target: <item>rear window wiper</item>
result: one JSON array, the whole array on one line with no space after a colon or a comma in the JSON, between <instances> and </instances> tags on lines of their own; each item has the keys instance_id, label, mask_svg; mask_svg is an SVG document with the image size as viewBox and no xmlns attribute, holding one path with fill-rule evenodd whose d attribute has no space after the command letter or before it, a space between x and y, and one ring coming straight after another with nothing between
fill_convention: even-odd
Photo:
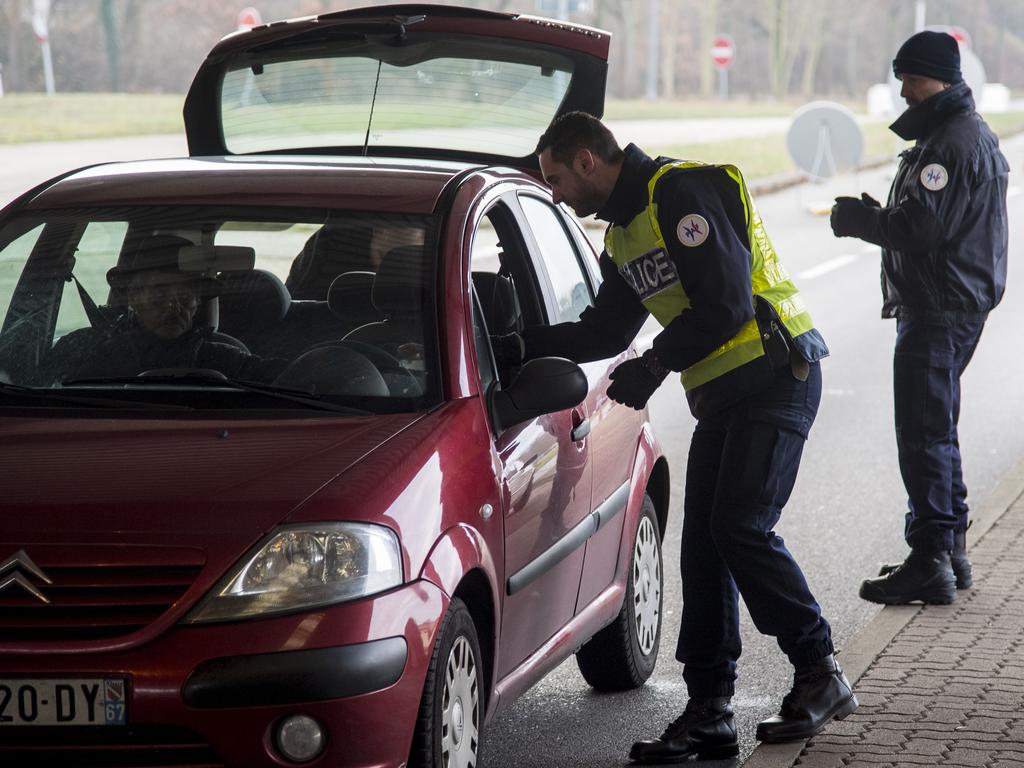
<instances>
[{"instance_id":1,"label":"rear window wiper","mask_svg":"<svg viewBox=\"0 0 1024 768\"><path fill-rule=\"evenodd\" d=\"M92 385L117 385L126 384L139 386L177 384L194 384L246 391L300 404L312 408L351 415L372 415L371 411L326 401L322 396L299 389L286 388L264 383L226 377L218 372L212 370L208 372L193 371L176 374L81 378L64 381L63 387L84 387Z\"/></svg>"}]
</instances>

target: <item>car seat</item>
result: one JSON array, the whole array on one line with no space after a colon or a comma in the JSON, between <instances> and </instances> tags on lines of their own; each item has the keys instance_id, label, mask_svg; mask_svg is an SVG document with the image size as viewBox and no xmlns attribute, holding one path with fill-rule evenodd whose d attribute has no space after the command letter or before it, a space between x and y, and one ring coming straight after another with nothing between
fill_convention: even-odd
<instances>
[{"instance_id":1,"label":"car seat","mask_svg":"<svg viewBox=\"0 0 1024 768\"><path fill-rule=\"evenodd\" d=\"M520 306L513 282L507 275L474 271L472 275L472 282L482 309L488 333L492 335L503 335L522 330L523 324Z\"/></svg>"},{"instance_id":2,"label":"car seat","mask_svg":"<svg viewBox=\"0 0 1024 768\"><path fill-rule=\"evenodd\" d=\"M373 288L375 280L375 273L367 271L350 271L337 276L331 284L328 294L328 305L333 315L344 325L348 327L349 331L361 326L381 321L385 319L373 303Z\"/></svg>"},{"instance_id":3,"label":"car seat","mask_svg":"<svg viewBox=\"0 0 1024 768\"><path fill-rule=\"evenodd\" d=\"M340 222L329 222L309 238L293 262L285 284L292 298L306 300L326 300L332 281L340 274L350 271L371 269L370 245L373 229L368 223Z\"/></svg>"},{"instance_id":4,"label":"car seat","mask_svg":"<svg viewBox=\"0 0 1024 768\"><path fill-rule=\"evenodd\" d=\"M250 349L265 355L270 347L276 347L275 338L281 331L280 325L288 311L291 301L288 291L277 276L267 271L255 270L222 271L217 277L221 285L219 300L219 331L243 340Z\"/></svg>"},{"instance_id":5,"label":"car seat","mask_svg":"<svg viewBox=\"0 0 1024 768\"><path fill-rule=\"evenodd\" d=\"M429 297L427 277L424 267L424 250L422 246L402 246L387 252L374 278L371 295L372 304L385 318L380 321L366 324L355 329L345 336L345 340L358 341L381 346L393 352L398 346L409 343L423 344L425 312Z\"/></svg>"}]
</instances>

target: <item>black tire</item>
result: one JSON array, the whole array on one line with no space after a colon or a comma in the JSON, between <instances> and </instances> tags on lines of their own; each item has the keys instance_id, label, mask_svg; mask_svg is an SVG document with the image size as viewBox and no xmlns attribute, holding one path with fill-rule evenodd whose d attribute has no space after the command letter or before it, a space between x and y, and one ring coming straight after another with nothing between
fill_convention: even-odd
<instances>
[{"instance_id":1,"label":"black tire","mask_svg":"<svg viewBox=\"0 0 1024 768\"><path fill-rule=\"evenodd\" d=\"M585 681L597 691L618 691L636 688L644 684L655 668L660 640L664 579L661 554L661 538L654 505L650 497L645 495L637 527L633 534L632 558L623 605L616 619L587 642L576 654L577 663Z\"/></svg>"},{"instance_id":2,"label":"black tire","mask_svg":"<svg viewBox=\"0 0 1024 768\"><path fill-rule=\"evenodd\" d=\"M418 715L409 763L410 768L478 768L479 762L484 710L484 680L482 658L475 625L467 608L461 599L454 597L446 613L429 665Z\"/></svg>"}]
</instances>

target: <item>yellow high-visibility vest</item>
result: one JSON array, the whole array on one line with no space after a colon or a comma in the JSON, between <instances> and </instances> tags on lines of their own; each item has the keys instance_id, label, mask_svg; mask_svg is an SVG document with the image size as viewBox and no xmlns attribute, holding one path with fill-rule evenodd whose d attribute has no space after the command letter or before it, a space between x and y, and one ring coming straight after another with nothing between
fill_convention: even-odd
<instances>
[{"instance_id":1,"label":"yellow high-visibility vest","mask_svg":"<svg viewBox=\"0 0 1024 768\"><path fill-rule=\"evenodd\" d=\"M744 208L751 254L751 293L765 298L771 303L793 338L813 329L813 322L797 289L780 263L739 170L731 165L710 166L695 162L670 162L660 167L648 184L648 206L626 226L611 225L605 234L605 250L626 280L637 290L644 305L664 328L690 305L690 300L677 276L658 222L655 189L659 180L670 170L698 167L715 167L724 170L737 185ZM765 354L756 322L751 318L734 336L701 360L681 372L683 387L688 391L700 386Z\"/></svg>"}]
</instances>

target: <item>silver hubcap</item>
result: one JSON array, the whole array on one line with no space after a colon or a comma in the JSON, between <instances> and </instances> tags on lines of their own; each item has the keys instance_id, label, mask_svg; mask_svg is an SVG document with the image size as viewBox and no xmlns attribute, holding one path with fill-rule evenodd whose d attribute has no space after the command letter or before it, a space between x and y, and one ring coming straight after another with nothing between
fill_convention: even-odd
<instances>
[{"instance_id":1,"label":"silver hubcap","mask_svg":"<svg viewBox=\"0 0 1024 768\"><path fill-rule=\"evenodd\" d=\"M662 582L661 565L657 539L654 527L648 517L642 517L638 530L633 561L633 587L635 632L640 650L646 656L654 650L659 625Z\"/></svg>"},{"instance_id":2,"label":"silver hubcap","mask_svg":"<svg viewBox=\"0 0 1024 768\"><path fill-rule=\"evenodd\" d=\"M445 669L444 686L442 696L442 716L441 743L442 765L446 768L476 768L479 733L478 713L479 709L479 696L476 664L469 642L461 635L455 642L449 654Z\"/></svg>"}]
</instances>

